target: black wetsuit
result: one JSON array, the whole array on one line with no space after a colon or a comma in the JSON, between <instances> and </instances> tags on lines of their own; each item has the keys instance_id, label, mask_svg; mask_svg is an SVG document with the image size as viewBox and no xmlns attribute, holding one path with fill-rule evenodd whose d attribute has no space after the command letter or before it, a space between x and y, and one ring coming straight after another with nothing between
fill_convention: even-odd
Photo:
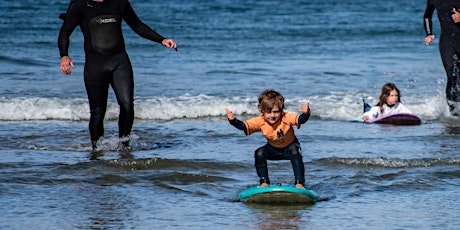
<instances>
[{"instance_id":1,"label":"black wetsuit","mask_svg":"<svg viewBox=\"0 0 460 230\"><path fill-rule=\"evenodd\" d=\"M460 111L459 112L460 92L460 66L459 62L460 54L460 27L459 23L455 24L451 17L453 12L453 8L460 9L460 0L428 0L424 16L424 27L427 36L433 34L432 27L432 16L435 9L437 11L438 19L440 23L441 31L439 42L439 48L441 57L447 76L446 96L447 102L453 115L459 115Z\"/></svg>"},{"instance_id":2,"label":"black wetsuit","mask_svg":"<svg viewBox=\"0 0 460 230\"><path fill-rule=\"evenodd\" d=\"M89 101L91 115L89 125L89 127L93 148L96 148L96 143L104 134L104 129L103 122L106 111L109 85L113 88L120 108L119 121L119 137L124 138L129 137L132 127L134 119L134 84L132 67L128 56L125 50L125 45L122 33L122 19L129 25L131 29L144 38L160 43L165 38L154 31L142 22L135 13L130 4L127 0L106 0L101 3L88 0L76 0L71 2L64 18L64 22L59 33L58 44L61 57L68 56L69 38L74 29L79 25L84 36L84 47L86 58L84 72L84 79ZM123 144L126 145L130 143L126 139Z\"/></svg>"},{"instance_id":3,"label":"black wetsuit","mask_svg":"<svg viewBox=\"0 0 460 230\"><path fill-rule=\"evenodd\" d=\"M305 184L305 170L302 158L300 143L296 137L294 141L284 148L277 148L272 146L268 143L261 147L257 149L254 153L254 157L255 161L254 165L256 169L256 172L260 179L260 184L265 183L270 184L270 181L268 173L268 169L267 160L290 160L294 173L295 180L294 184ZM238 129L243 131L246 133L247 128L244 122L235 118L229 121L231 125ZM307 114L301 113L298 118L298 124L303 124L307 122L310 116L310 113Z\"/></svg>"}]
</instances>

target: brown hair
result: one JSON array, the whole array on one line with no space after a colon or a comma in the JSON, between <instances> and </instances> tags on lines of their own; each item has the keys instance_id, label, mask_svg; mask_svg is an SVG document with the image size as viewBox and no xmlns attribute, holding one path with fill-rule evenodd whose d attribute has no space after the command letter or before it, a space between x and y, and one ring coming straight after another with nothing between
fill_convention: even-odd
<instances>
[{"instance_id":1,"label":"brown hair","mask_svg":"<svg viewBox=\"0 0 460 230\"><path fill-rule=\"evenodd\" d=\"M386 83L382 88L378 104L376 105L379 106L380 110L383 111L383 106L386 102L386 100L390 94L392 92L390 91L396 90L398 94L398 102L400 102L400 99L401 95L399 90L396 86L395 84L391 83Z\"/></svg>"},{"instance_id":2,"label":"brown hair","mask_svg":"<svg viewBox=\"0 0 460 230\"><path fill-rule=\"evenodd\" d=\"M271 110L276 106L282 111L283 111L284 107L284 98L281 93L271 89L269 89L264 91L259 95L258 99L259 105L258 103L258 108L261 113L267 112Z\"/></svg>"}]
</instances>

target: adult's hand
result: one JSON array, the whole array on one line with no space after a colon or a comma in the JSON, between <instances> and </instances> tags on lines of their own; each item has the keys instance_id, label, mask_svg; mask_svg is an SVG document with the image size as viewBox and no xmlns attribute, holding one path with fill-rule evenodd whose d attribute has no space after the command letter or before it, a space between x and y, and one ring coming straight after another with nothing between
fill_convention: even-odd
<instances>
[{"instance_id":1,"label":"adult's hand","mask_svg":"<svg viewBox=\"0 0 460 230\"><path fill-rule=\"evenodd\" d=\"M72 74L71 73L71 68L69 67L75 68L75 66L73 62L69 56L63 56L60 60L60 69L61 73L68 75Z\"/></svg>"},{"instance_id":2,"label":"adult's hand","mask_svg":"<svg viewBox=\"0 0 460 230\"><path fill-rule=\"evenodd\" d=\"M426 45L430 45L434 39L435 37L435 35L429 35L425 37L424 42Z\"/></svg>"},{"instance_id":3,"label":"adult's hand","mask_svg":"<svg viewBox=\"0 0 460 230\"><path fill-rule=\"evenodd\" d=\"M460 12L458 11L456 10L458 9L453 8L453 13L451 17L455 23L459 23L460 21Z\"/></svg>"},{"instance_id":4,"label":"adult's hand","mask_svg":"<svg viewBox=\"0 0 460 230\"><path fill-rule=\"evenodd\" d=\"M177 52L177 45L174 41L173 39L164 39L162 42L163 45L169 48L175 49Z\"/></svg>"}]
</instances>

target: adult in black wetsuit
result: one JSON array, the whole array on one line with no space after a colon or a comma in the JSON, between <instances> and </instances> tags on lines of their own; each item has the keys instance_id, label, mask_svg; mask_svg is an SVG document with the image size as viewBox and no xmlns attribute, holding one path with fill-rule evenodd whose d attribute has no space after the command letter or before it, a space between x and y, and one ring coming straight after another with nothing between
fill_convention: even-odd
<instances>
[{"instance_id":1,"label":"adult in black wetsuit","mask_svg":"<svg viewBox=\"0 0 460 230\"><path fill-rule=\"evenodd\" d=\"M97 150L97 142L104 134L103 122L106 111L109 85L114 90L120 109L118 125L119 125L120 149L129 149L129 138L134 119L134 84L132 67L126 51L121 25L123 19L138 35L152 41L160 43L169 48L177 49L176 44L172 39L165 38L144 24L135 13L128 0L72 0L66 14L62 17L64 21L60 30L58 40L58 46L60 53L60 71L65 74L71 74L71 67L75 68L74 64L69 56L68 51L70 42L69 38L76 27L80 26L84 39L84 48L86 57L84 71L84 79L91 113L89 127L93 149Z\"/></svg>"},{"instance_id":2,"label":"adult in black wetsuit","mask_svg":"<svg viewBox=\"0 0 460 230\"><path fill-rule=\"evenodd\" d=\"M439 48L443 65L447 75L446 97L449 108L452 115L456 116L460 116L460 65L459 61L460 55L460 25L458 24L460 21L460 13L458 10L460 7L460 0L427 0L427 4L424 16L424 26L426 34L425 41L425 45L430 45L435 37L432 30L432 16L435 9L437 11L438 19L440 23L441 31L439 43Z\"/></svg>"}]
</instances>

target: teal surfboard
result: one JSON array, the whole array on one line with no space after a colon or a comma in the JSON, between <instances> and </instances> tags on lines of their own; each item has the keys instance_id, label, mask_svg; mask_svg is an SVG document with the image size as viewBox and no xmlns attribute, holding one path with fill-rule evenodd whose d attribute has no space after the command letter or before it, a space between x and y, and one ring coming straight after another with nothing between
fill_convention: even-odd
<instances>
[{"instance_id":1,"label":"teal surfboard","mask_svg":"<svg viewBox=\"0 0 460 230\"><path fill-rule=\"evenodd\" d=\"M319 200L319 196L314 192L308 189L296 188L295 186L285 185L273 185L261 188L257 187L252 187L241 192L238 197L241 201L251 203L294 203L298 204L303 203L307 203L312 204Z\"/></svg>"}]
</instances>

